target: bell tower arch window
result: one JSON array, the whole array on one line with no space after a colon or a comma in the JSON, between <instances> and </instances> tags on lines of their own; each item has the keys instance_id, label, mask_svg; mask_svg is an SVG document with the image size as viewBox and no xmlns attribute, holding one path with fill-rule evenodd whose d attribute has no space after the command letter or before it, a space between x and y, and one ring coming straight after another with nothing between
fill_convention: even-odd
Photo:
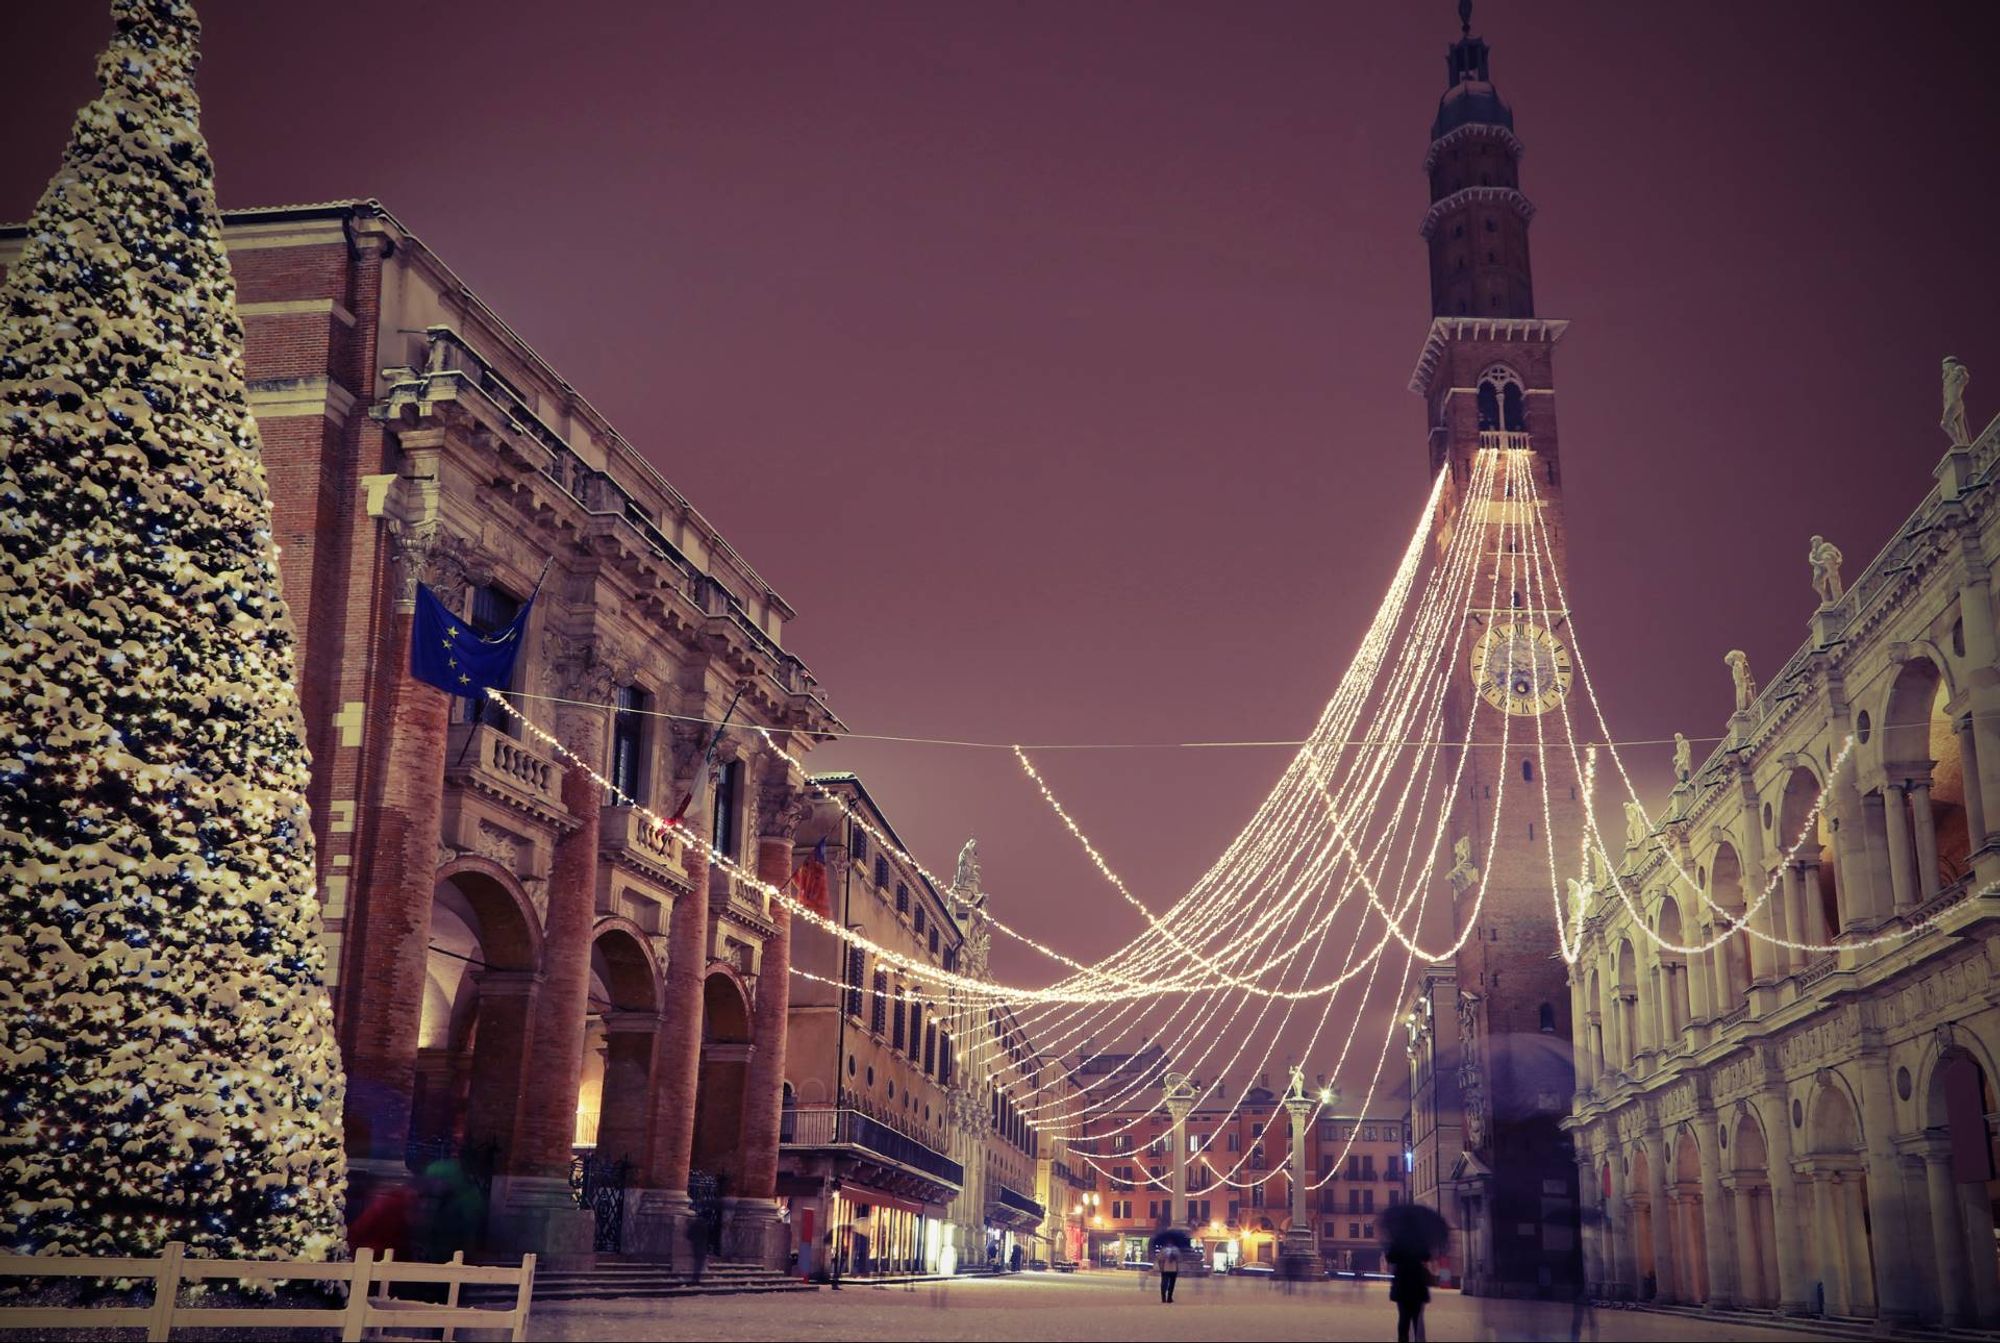
<instances>
[{"instance_id":1,"label":"bell tower arch window","mask_svg":"<svg viewBox=\"0 0 2000 1343\"><path fill-rule=\"evenodd\" d=\"M1508 366L1495 364L1480 375L1477 391L1478 428L1483 431L1525 432L1524 391L1519 375Z\"/></svg>"}]
</instances>

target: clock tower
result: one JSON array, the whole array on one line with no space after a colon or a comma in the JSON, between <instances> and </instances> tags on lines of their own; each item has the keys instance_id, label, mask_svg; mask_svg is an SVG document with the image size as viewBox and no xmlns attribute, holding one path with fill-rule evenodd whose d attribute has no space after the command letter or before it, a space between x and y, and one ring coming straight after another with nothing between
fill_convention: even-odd
<instances>
[{"instance_id":1,"label":"clock tower","mask_svg":"<svg viewBox=\"0 0 2000 1343\"><path fill-rule=\"evenodd\" d=\"M1575 719L1568 617L1555 588L1567 587L1553 357L1568 323L1536 313L1528 246L1534 207L1521 190L1522 143L1491 77L1489 45L1470 30L1470 0L1460 0L1461 37L1447 49L1447 77L1424 158L1431 202L1419 229L1429 250L1432 319L1410 386L1425 404L1429 469L1447 476L1436 519L1437 554L1470 527L1477 559L1445 715L1447 769L1463 764L1447 830L1451 872L1433 893L1424 936L1432 945L1466 934L1454 960L1431 967L1406 1016L1412 1060L1413 1195L1444 1214L1455 1230L1449 1273L1471 1293L1563 1293L1576 1276L1576 1167L1558 1123L1572 1102L1570 997L1552 890L1579 870L1584 816L1566 717ZM1526 531L1531 517L1544 539L1537 547Z\"/></svg>"}]
</instances>

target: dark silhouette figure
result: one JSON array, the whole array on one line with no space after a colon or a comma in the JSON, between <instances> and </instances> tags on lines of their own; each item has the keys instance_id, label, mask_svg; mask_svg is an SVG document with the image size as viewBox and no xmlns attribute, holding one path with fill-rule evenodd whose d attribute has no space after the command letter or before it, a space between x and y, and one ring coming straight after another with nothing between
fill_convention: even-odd
<instances>
[{"instance_id":1,"label":"dark silhouette figure","mask_svg":"<svg viewBox=\"0 0 2000 1343\"><path fill-rule=\"evenodd\" d=\"M691 1285L700 1286L710 1248L710 1231L705 1218L697 1216L688 1220L685 1225L685 1234L689 1244L690 1256L689 1268Z\"/></svg>"},{"instance_id":2,"label":"dark silhouette figure","mask_svg":"<svg viewBox=\"0 0 2000 1343\"><path fill-rule=\"evenodd\" d=\"M1171 1304L1174 1299L1174 1294L1181 1263L1181 1252L1177 1246L1169 1244L1162 1247L1157 1258L1162 1303Z\"/></svg>"},{"instance_id":3,"label":"dark silhouette figure","mask_svg":"<svg viewBox=\"0 0 2000 1343\"><path fill-rule=\"evenodd\" d=\"M1430 1295L1431 1276L1428 1267L1429 1256L1407 1247L1393 1247L1388 1254L1391 1270L1390 1298L1397 1306L1398 1343L1425 1343L1423 1312Z\"/></svg>"}]
</instances>

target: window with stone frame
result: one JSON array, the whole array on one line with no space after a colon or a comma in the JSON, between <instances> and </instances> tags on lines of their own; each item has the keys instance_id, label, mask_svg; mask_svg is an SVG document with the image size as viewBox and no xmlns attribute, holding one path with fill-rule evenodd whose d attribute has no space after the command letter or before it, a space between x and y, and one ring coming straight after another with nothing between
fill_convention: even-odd
<instances>
[{"instance_id":1,"label":"window with stone frame","mask_svg":"<svg viewBox=\"0 0 2000 1343\"><path fill-rule=\"evenodd\" d=\"M901 1050L904 1044L906 1029L907 991L899 988L895 997L893 1013L893 1029L891 1039L891 1048Z\"/></svg>"},{"instance_id":2,"label":"window with stone frame","mask_svg":"<svg viewBox=\"0 0 2000 1343\"><path fill-rule=\"evenodd\" d=\"M489 584L477 584L470 589L467 622L480 635L490 635L506 628L520 612L522 602L502 588ZM489 726L513 736L520 734L519 721L499 705L482 696L465 698L462 702L465 722ZM512 681L518 682L522 666L517 658ZM502 689L513 690L516 684L511 683Z\"/></svg>"},{"instance_id":3,"label":"window with stone frame","mask_svg":"<svg viewBox=\"0 0 2000 1343\"><path fill-rule=\"evenodd\" d=\"M635 684L616 687L613 719L610 767L612 784L628 803L644 803L649 771L646 732L646 712L649 696Z\"/></svg>"},{"instance_id":4,"label":"window with stone frame","mask_svg":"<svg viewBox=\"0 0 2000 1343\"><path fill-rule=\"evenodd\" d=\"M899 882L895 884L895 910L900 915L908 915L910 908L908 887L905 883Z\"/></svg>"},{"instance_id":5,"label":"window with stone frame","mask_svg":"<svg viewBox=\"0 0 2000 1343\"><path fill-rule=\"evenodd\" d=\"M873 1001L871 1012L871 1031L878 1036L883 1034L887 1026L888 1008L888 977L883 971L877 970L872 977Z\"/></svg>"}]
</instances>

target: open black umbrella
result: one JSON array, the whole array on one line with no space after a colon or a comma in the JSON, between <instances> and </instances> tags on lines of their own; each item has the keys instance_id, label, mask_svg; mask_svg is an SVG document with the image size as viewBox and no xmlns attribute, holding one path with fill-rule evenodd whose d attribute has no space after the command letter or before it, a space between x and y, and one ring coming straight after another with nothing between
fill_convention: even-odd
<instances>
[{"instance_id":1,"label":"open black umbrella","mask_svg":"<svg viewBox=\"0 0 2000 1343\"><path fill-rule=\"evenodd\" d=\"M1156 1251L1170 1245L1183 1251L1191 1248L1191 1239L1184 1230L1170 1228L1157 1232L1149 1241L1149 1249Z\"/></svg>"},{"instance_id":2,"label":"open black umbrella","mask_svg":"<svg viewBox=\"0 0 2000 1343\"><path fill-rule=\"evenodd\" d=\"M1446 1221L1438 1212L1420 1203L1406 1202L1385 1209L1377 1220L1389 1257L1428 1259L1441 1255L1448 1249L1450 1230Z\"/></svg>"}]
</instances>

